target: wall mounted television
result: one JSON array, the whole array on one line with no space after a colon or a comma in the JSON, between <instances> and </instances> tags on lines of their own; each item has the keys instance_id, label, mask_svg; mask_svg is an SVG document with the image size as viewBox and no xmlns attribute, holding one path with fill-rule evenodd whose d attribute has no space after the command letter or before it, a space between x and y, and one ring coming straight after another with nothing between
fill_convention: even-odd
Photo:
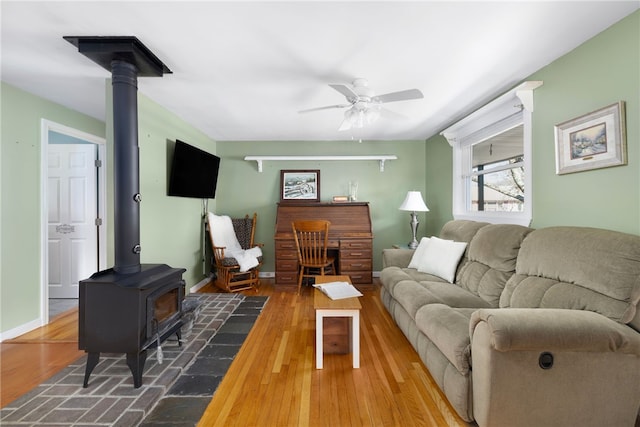
<instances>
[{"instance_id":1,"label":"wall mounted television","mask_svg":"<svg viewBox=\"0 0 640 427\"><path fill-rule=\"evenodd\" d=\"M212 154L181 141L176 140L171 167L168 189L168 195L172 196L198 198L205 199L214 199L216 192L220 160L218 156Z\"/></svg>"}]
</instances>

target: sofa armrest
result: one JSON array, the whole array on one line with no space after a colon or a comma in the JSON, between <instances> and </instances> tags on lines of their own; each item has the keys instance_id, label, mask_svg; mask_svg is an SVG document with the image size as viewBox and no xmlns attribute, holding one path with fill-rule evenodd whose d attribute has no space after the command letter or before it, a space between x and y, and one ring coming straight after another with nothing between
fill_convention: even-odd
<instances>
[{"instance_id":1,"label":"sofa armrest","mask_svg":"<svg viewBox=\"0 0 640 427\"><path fill-rule=\"evenodd\" d=\"M382 256L382 264L383 268L394 266L402 268L406 268L408 266L415 251L411 249L383 249Z\"/></svg>"},{"instance_id":2,"label":"sofa armrest","mask_svg":"<svg viewBox=\"0 0 640 427\"><path fill-rule=\"evenodd\" d=\"M628 426L635 425L640 397L640 334L629 327L594 312L582 310L501 308L497 309L481 309L473 313L470 321L472 374L473 416L480 427L502 426L521 427L556 425L579 425L585 427L597 427L605 425Z\"/></svg>"},{"instance_id":3,"label":"sofa armrest","mask_svg":"<svg viewBox=\"0 0 640 427\"><path fill-rule=\"evenodd\" d=\"M470 322L470 335L473 343L475 329L482 323L486 323L491 347L500 352L533 350L556 351L605 352L618 352L640 354L640 334L627 326L616 322L597 313L585 310L521 308L481 309L473 313Z\"/></svg>"}]
</instances>

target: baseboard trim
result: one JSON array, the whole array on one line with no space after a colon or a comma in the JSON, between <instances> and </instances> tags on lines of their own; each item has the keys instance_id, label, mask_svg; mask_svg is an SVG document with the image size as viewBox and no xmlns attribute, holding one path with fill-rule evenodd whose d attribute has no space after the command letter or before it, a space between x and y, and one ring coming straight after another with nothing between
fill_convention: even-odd
<instances>
[{"instance_id":1,"label":"baseboard trim","mask_svg":"<svg viewBox=\"0 0 640 427\"><path fill-rule=\"evenodd\" d=\"M17 327L4 332L0 333L0 342L7 340L12 339L24 334L40 327L44 325L40 318L29 322L21 325Z\"/></svg>"},{"instance_id":2,"label":"baseboard trim","mask_svg":"<svg viewBox=\"0 0 640 427\"><path fill-rule=\"evenodd\" d=\"M190 288L189 289L189 293L193 293L196 292L202 288L206 285L212 280L213 276L209 275L196 284Z\"/></svg>"},{"instance_id":3,"label":"baseboard trim","mask_svg":"<svg viewBox=\"0 0 640 427\"><path fill-rule=\"evenodd\" d=\"M189 289L189 293L193 293L196 292L209 283L213 279L213 275L209 275L193 286ZM260 278L275 278L275 272L271 271L261 271L259 275ZM374 278L380 278L380 271L373 271L372 274Z\"/></svg>"},{"instance_id":4,"label":"baseboard trim","mask_svg":"<svg viewBox=\"0 0 640 427\"><path fill-rule=\"evenodd\" d=\"M261 271L259 275L259 277L264 278L275 278L275 272L271 271ZM373 271L372 273L373 277L379 278L380 276L380 271Z\"/></svg>"}]
</instances>

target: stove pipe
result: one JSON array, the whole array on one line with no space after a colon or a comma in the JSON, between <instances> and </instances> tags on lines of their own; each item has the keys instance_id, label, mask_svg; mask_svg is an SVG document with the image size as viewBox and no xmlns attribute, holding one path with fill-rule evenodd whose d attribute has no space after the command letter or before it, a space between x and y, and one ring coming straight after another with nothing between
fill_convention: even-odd
<instances>
[{"instance_id":1,"label":"stove pipe","mask_svg":"<svg viewBox=\"0 0 640 427\"><path fill-rule=\"evenodd\" d=\"M134 65L122 60L113 60L111 64L113 101L114 161L115 262L114 268L115 272L123 274L135 273L141 271L140 258L140 205L141 197L139 191L139 165L137 87L137 78L138 70Z\"/></svg>"},{"instance_id":2,"label":"stove pipe","mask_svg":"<svg viewBox=\"0 0 640 427\"><path fill-rule=\"evenodd\" d=\"M137 87L137 77L160 77L172 71L135 37L131 36L64 36L63 38L78 48L79 52L112 73L114 152L114 212L115 264L113 270L120 274L130 274L140 272L142 268L140 262L140 222L139 163Z\"/></svg>"}]
</instances>

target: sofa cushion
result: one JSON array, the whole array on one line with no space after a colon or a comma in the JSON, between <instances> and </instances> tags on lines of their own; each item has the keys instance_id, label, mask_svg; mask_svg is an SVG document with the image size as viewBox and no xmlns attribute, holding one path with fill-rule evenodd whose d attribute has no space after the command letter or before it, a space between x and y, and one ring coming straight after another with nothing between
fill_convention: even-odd
<instances>
[{"instance_id":1,"label":"sofa cushion","mask_svg":"<svg viewBox=\"0 0 640 427\"><path fill-rule=\"evenodd\" d=\"M470 359L471 353L471 342L469 332L469 324L471 316L477 309L469 308L452 308L443 304L432 304L421 307L416 313L415 318L418 329L425 334L430 341L437 346L440 351L461 374L465 375L469 372L471 365Z\"/></svg>"},{"instance_id":2,"label":"sofa cushion","mask_svg":"<svg viewBox=\"0 0 640 427\"><path fill-rule=\"evenodd\" d=\"M445 282L424 281L419 284L430 292L435 295L445 304L451 307L487 308L493 307L487 302L481 298L462 288Z\"/></svg>"},{"instance_id":3,"label":"sofa cushion","mask_svg":"<svg viewBox=\"0 0 640 427\"><path fill-rule=\"evenodd\" d=\"M421 283L411 280L398 282L394 289L395 294L394 298L412 318L414 318L417 310L425 305L437 303L444 303L444 301L424 287Z\"/></svg>"},{"instance_id":4,"label":"sofa cushion","mask_svg":"<svg viewBox=\"0 0 640 427\"><path fill-rule=\"evenodd\" d=\"M517 225L503 224L492 224L480 228L471 241L467 253L467 262L460 269L457 280L458 285L487 301L491 307L498 307L500 296L508 279L515 273L516 262L521 245L526 236L533 230L530 228Z\"/></svg>"},{"instance_id":5,"label":"sofa cushion","mask_svg":"<svg viewBox=\"0 0 640 427\"><path fill-rule=\"evenodd\" d=\"M480 222L468 220L454 220L446 222L441 231L439 237L442 239L448 240L470 242L471 240L480 229L489 224L485 222Z\"/></svg>"},{"instance_id":6,"label":"sofa cushion","mask_svg":"<svg viewBox=\"0 0 640 427\"><path fill-rule=\"evenodd\" d=\"M469 243L480 229L490 224L489 223L466 220L453 220L446 223L441 230L439 237L445 240L449 240L459 242L465 242ZM456 273L456 282L459 273L467 261L467 254L469 250L469 245L467 247L464 254L458 265Z\"/></svg>"},{"instance_id":7,"label":"sofa cushion","mask_svg":"<svg viewBox=\"0 0 640 427\"><path fill-rule=\"evenodd\" d=\"M500 307L564 308L594 311L621 323L629 323L634 318L640 297L640 236L631 235L613 231L582 227L549 227L531 232L523 241L517 261L516 273L507 283L500 299Z\"/></svg>"},{"instance_id":8,"label":"sofa cushion","mask_svg":"<svg viewBox=\"0 0 640 427\"><path fill-rule=\"evenodd\" d=\"M428 281L439 281L443 282L444 280L436 276L425 273L423 273L411 268L403 268L395 266L391 267L387 267L382 270L380 278L382 285L392 296L396 297L396 290L395 288L398 283L404 281L413 281L417 282Z\"/></svg>"},{"instance_id":9,"label":"sofa cushion","mask_svg":"<svg viewBox=\"0 0 640 427\"><path fill-rule=\"evenodd\" d=\"M423 306L436 303L445 304L452 307L491 308L486 301L457 286L444 282L435 282L425 281L419 282L408 280L397 283L394 289L396 301L404 308L411 317L414 317L417 311Z\"/></svg>"}]
</instances>

